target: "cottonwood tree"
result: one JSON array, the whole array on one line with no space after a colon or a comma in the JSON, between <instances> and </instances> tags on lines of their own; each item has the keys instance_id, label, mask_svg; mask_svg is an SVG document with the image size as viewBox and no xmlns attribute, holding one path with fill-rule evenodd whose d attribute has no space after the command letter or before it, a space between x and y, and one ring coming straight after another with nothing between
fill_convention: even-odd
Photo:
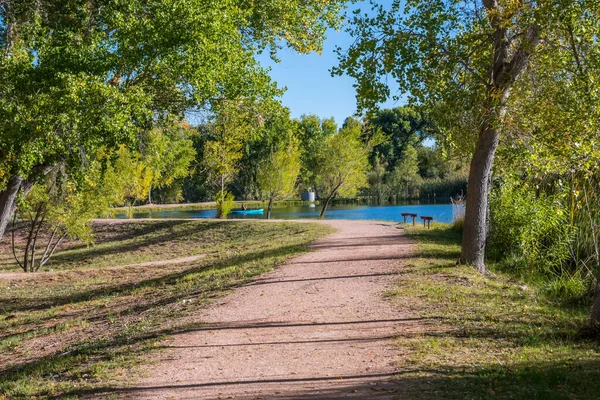
<instances>
[{"instance_id":1,"label":"cottonwood tree","mask_svg":"<svg viewBox=\"0 0 600 400\"><path fill-rule=\"evenodd\" d=\"M299 121L298 133L301 143L301 151L302 169L301 173L303 184L307 187L313 187L317 198L320 198L319 194L320 192L317 183L319 179L318 176L320 153L327 138L334 135L337 131L338 127L333 118L320 118L316 115L302 115Z\"/></svg>"},{"instance_id":2,"label":"cottonwood tree","mask_svg":"<svg viewBox=\"0 0 600 400\"><path fill-rule=\"evenodd\" d=\"M116 151L108 151L103 156L112 161L107 165L109 179L103 176L95 178L104 182L107 180L114 182L115 187L118 188L121 198L120 202L128 207L128 213L132 213L132 208L135 203L147 199L153 180L153 175L151 170L142 159L141 154L131 150L122 144Z\"/></svg>"},{"instance_id":3,"label":"cottonwood tree","mask_svg":"<svg viewBox=\"0 0 600 400\"><path fill-rule=\"evenodd\" d=\"M413 146L409 145L405 147L400 159L392 172L390 176L389 182L399 197L410 198L416 194L415 191L422 179L419 173L418 154L416 149Z\"/></svg>"},{"instance_id":4,"label":"cottonwood tree","mask_svg":"<svg viewBox=\"0 0 600 400\"><path fill-rule=\"evenodd\" d=\"M257 108L262 123L253 130L249 138L247 138L243 151L243 156L239 163L240 169L232 186L244 199L250 198L262 197L262 193L257 183L257 176L258 170L262 162L271 155L273 149L278 149L286 145L296 138L298 122L291 119L289 109L285 107L279 102L270 102Z\"/></svg>"},{"instance_id":5,"label":"cottonwood tree","mask_svg":"<svg viewBox=\"0 0 600 400\"><path fill-rule=\"evenodd\" d=\"M390 90L386 79L391 76L398 84L400 93L407 93L412 101L425 106L430 112L442 131L442 140L472 155L469 177L461 260L476 267L482 272L486 272L484 261L486 237L488 228L488 202L493 161L507 120L511 115L509 104L515 88L532 67L532 58L540 48L551 48L562 45L550 39L559 32L563 32L566 24L583 19L597 21L600 8L597 1L577 1L555 0L546 1L480 0L468 1L430 0L394 0L389 9L373 2L373 14L355 13L349 31L357 40L348 50L339 49L340 65L333 72L339 74L346 73L355 78L359 103L363 107L372 107L389 96ZM575 34L592 38L594 33L580 31ZM539 58L538 63L553 62ZM565 64L570 66L575 63L568 60Z\"/></svg>"},{"instance_id":6,"label":"cottonwood tree","mask_svg":"<svg viewBox=\"0 0 600 400\"><path fill-rule=\"evenodd\" d=\"M221 101L213 110L212 122L210 126L210 138L204 143L202 163L213 185L219 192L216 197L217 209L220 218L225 218L232 207L233 195L227 191L227 186L234 178L239 170L239 163L243 156L243 149L249 139L255 135L257 130L263 126L264 120L261 112L265 103L249 101Z\"/></svg>"},{"instance_id":7,"label":"cottonwood tree","mask_svg":"<svg viewBox=\"0 0 600 400\"><path fill-rule=\"evenodd\" d=\"M88 165L88 158L101 148L117 148L122 143L135 150L140 132L147 131L168 117L183 119L186 110L202 108L214 98L269 97L280 93L254 58L256 52L270 51L274 58L278 48L286 45L299 52L319 51L327 28L337 26L343 2L338 0L255 0L242 2L230 0L0 0L0 239L15 208L17 197L26 195L34 183L59 163L64 164L70 173Z\"/></svg>"},{"instance_id":8,"label":"cottonwood tree","mask_svg":"<svg viewBox=\"0 0 600 400\"><path fill-rule=\"evenodd\" d=\"M319 154L318 163L318 183L325 191L319 218L323 217L331 200L336 196L352 197L362 188L367 185L367 173L369 169L368 157L372 147L378 143L379 137L374 135L365 141L361 123L350 118L336 134L327 137Z\"/></svg>"},{"instance_id":9,"label":"cottonwood tree","mask_svg":"<svg viewBox=\"0 0 600 400\"><path fill-rule=\"evenodd\" d=\"M293 141L288 144L279 148L271 151L266 158L260 163L257 175L257 183L260 189L268 196L267 220L271 217L272 206L274 200L283 199L292 195L295 189L298 176L301 168L299 145Z\"/></svg>"},{"instance_id":10,"label":"cottonwood tree","mask_svg":"<svg viewBox=\"0 0 600 400\"><path fill-rule=\"evenodd\" d=\"M432 123L427 119L423 112L411 107L406 106L389 109L378 110L368 119L367 124L373 129L380 129L387 139L373 148L371 156L373 162L377 154L384 159L388 170L391 171L395 168L396 164L402 160L405 149L409 146L421 145L422 142L433 135L434 131Z\"/></svg>"},{"instance_id":11,"label":"cottonwood tree","mask_svg":"<svg viewBox=\"0 0 600 400\"><path fill-rule=\"evenodd\" d=\"M151 184L148 189L148 203L152 204L152 188L162 188L171 184L178 178L183 178L189 175L190 171L190 166L196 155L191 138L192 130L186 122L180 122L151 130L141 139L142 147L141 151L145 166L150 172L152 176Z\"/></svg>"}]
</instances>

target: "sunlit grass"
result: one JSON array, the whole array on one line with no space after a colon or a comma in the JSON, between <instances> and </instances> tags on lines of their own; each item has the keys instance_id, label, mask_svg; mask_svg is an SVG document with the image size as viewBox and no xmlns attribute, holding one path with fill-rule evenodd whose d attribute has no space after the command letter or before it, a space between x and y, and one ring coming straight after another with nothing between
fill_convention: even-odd
<instances>
[{"instance_id":1,"label":"sunlit grass","mask_svg":"<svg viewBox=\"0 0 600 400\"><path fill-rule=\"evenodd\" d=\"M33 279L0 282L0 398L74 398L118 382L123 384L131 374L123 371L139 364L140 356L157 347L158 341L165 335L190 328L189 317L213 299L224 294L259 274L269 271L289 258L307 250L307 245L317 238L331 232L331 228L321 224L273 223L238 221L153 221L149 222L128 222L111 225L101 224L96 227L98 242L94 247L73 246L57 255L52 265L53 274L40 273ZM148 267L106 268L143 262L170 259L205 253L204 258L192 262Z\"/></svg>"},{"instance_id":2,"label":"sunlit grass","mask_svg":"<svg viewBox=\"0 0 600 400\"><path fill-rule=\"evenodd\" d=\"M600 347L597 343L580 339L578 334L587 314L587 307L565 307L544 295L542 288L515 280L503 275L482 276L470 267L456 265L460 251L458 234L442 225L430 230L412 229L408 233L417 242L420 256L412 260L395 289L389 293L390 298L402 308L408 307L415 316L423 317L423 322L416 332L399 335L397 344L405 356L397 363L402 372L397 378L408 384L412 398L489 399L597 399L600 392Z\"/></svg>"}]
</instances>

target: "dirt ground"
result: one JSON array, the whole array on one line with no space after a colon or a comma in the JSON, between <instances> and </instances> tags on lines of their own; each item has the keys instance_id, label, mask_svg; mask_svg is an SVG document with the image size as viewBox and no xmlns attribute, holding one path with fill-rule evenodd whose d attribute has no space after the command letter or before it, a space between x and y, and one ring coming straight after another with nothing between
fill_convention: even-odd
<instances>
[{"instance_id":1,"label":"dirt ground","mask_svg":"<svg viewBox=\"0 0 600 400\"><path fill-rule=\"evenodd\" d=\"M393 336L414 322L411 316L388 303L383 296L386 289L391 288L406 259L413 254L414 247L396 224L367 221L326 221L339 231L315 243L312 251L222 298L196 318L196 327L168 338L164 343L165 350L155 354L151 364L142 371L141 378L133 385L120 392L121 397L132 399L212 399L229 398L242 399L357 398L384 399L396 397L398 388L390 380L397 371L393 363L399 356L393 345Z\"/></svg>"}]
</instances>

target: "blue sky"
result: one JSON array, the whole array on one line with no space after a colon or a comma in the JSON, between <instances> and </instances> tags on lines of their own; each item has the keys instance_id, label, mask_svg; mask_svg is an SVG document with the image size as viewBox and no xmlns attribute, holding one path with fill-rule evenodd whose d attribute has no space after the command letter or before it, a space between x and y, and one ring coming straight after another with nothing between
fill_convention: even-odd
<instances>
[{"instance_id":1,"label":"blue sky","mask_svg":"<svg viewBox=\"0 0 600 400\"><path fill-rule=\"evenodd\" d=\"M281 62L277 64L272 61L267 53L257 57L261 64L271 68L270 76L277 82L279 87L288 87L282 99L283 104L289 108L293 118L298 118L303 114L315 114L321 117L333 117L340 126L345 118L352 115L356 112L356 106L355 91L353 87L353 79L347 76L341 76L331 77L329 70L337 64L337 57L334 51L335 47L339 46L345 49L349 47L353 40L346 32L337 32L333 30L329 30L322 54L299 54L287 48L282 49L278 54ZM397 106L402 104L390 100L381 106L387 108ZM367 1L354 6L365 10L370 9Z\"/></svg>"}]
</instances>

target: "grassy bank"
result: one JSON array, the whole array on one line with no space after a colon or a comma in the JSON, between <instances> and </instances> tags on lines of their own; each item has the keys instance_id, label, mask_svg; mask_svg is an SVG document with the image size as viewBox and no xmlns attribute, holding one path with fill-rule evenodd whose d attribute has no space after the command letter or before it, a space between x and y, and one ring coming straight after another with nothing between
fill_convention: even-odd
<instances>
[{"instance_id":1,"label":"grassy bank","mask_svg":"<svg viewBox=\"0 0 600 400\"><path fill-rule=\"evenodd\" d=\"M128 215L137 212L146 213L170 211L191 211L212 209L216 208L216 202L205 202L203 203L169 204L162 204L146 205L127 207L118 207L113 209L113 212L118 215ZM300 206L312 204L310 202L298 200L283 200L273 202L274 207ZM239 208L243 203L250 209L265 208L268 206L268 202L262 201L234 201Z\"/></svg>"},{"instance_id":2,"label":"grassy bank","mask_svg":"<svg viewBox=\"0 0 600 400\"><path fill-rule=\"evenodd\" d=\"M459 235L444 226L429 230L413 229L408 234L418 242L419 256L410 261L395 290L389 293L390 299L401 307L409 309L414 316L420 318L419 326L408 330L397 339L397 344L404 356L399 362L401 373L397 378L410 393L410 398L483 399L597 399L600 392L600 344L578 338L578 331L585 319L588 309L584 306L567 306L553 302L543 294L542 288L526 284L499 274L489 277L480 276L474 269L455 265L460 252Z\"/></svg>"},{"instance_id":3,"label":"grassy bank","mask_svg":"<svg viewBox=\"0 0 600 400\"><path fill-rule=\"evenodd\" d=\"M125 369L138 365L141 355L158 347L158 340L165 335L184 331L200 324L192 316L208 302L257 275L273 269L288 258L306 251L307 245L315 239L330 232L330 228L317 224L267 223L239 221L154 221L150 222L99 223L95 226L97 244L91 248L79 243L66 243L50 265L53 272L0 280L0 398L74 398L126 380ZM203 257L194 260L148 266L130 265L149 261L166 260L194 255ZM1 254L8 254L8 240L0 243ZM5 270L16 270L7 258L2 264Z\"/></svg>"}]
</instances>

